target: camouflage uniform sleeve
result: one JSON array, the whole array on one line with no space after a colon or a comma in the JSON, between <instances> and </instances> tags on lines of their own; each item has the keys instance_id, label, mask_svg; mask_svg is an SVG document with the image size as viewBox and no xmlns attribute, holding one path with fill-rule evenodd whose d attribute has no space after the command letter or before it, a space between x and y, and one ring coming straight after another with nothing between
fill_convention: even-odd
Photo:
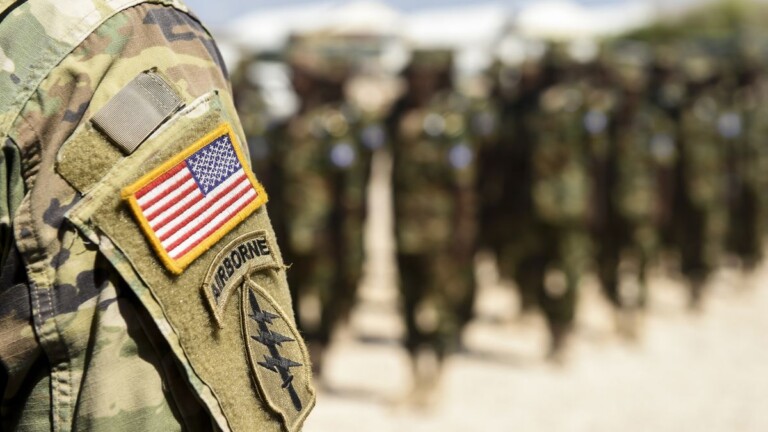
<instances>
[{"instance_id":1,"label":"camouflage uniform sleeve","mask_svg":"<svg viewBox=\"0 0 768 432\"><path fill-rule=\"evenodd\" d=\"M156 1L133 6L113 16L90 35L47 76L22 111L9 136L3 174L8 176L9 154L20 154L20 179L27 188L17 210L8 211L28 282L10 293L32 308L10 310L0 305L4 327L0 345L0 359L10 374L3 401L2 429L175 430L298 430L314 404L309 360L302 340L295 327L283 263L266 210L266 193L250 170L244 136L235 111L223 63L211 36L176 2ZM1 190L0 219L7 199L20 194L17 181L12 194ZM19 357L20 340L32 344ZM124 147L122 137L138 145L135 149ZM169 113L159 118L144 107Z\"/></svg>"}]
</instances>

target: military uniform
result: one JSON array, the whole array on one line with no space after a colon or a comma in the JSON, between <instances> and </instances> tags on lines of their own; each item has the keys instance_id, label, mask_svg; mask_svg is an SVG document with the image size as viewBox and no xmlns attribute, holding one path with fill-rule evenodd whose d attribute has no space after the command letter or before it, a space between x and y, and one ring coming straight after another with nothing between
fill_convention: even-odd
<instances>
[{"instance_id":1,"label":"military uniform","mask_svg":"<svg viewBox=\"0 0 768 432\"><path fill-rule=\"evenodd\" d=\"M311 329L303 320L301 324L311 338L318 338L321 343L328 344L332 328L349 312L361 274L363 254L362 234L365 206L365 190L370 164L370 156L355 135L354 126L339 105L328 104L298 115L286 125L286 138L280 145L285 146L282 164L287 253L292 265L290 276L298 295L317 295L322 306L319 329Z\"/></svg>"},{"instance_id":2,"label":"military uniform","mask_svg":"<svg viewBox=\"0 0 768 432\"><path fill-rule=\"evenodd\" d=\"M347 317L353 304L363 265L363 225L365 220L366 194L372 150L361 141L360 113L344 102L343 88L348 76L349 65L341 61L325 58L314 44L323 42L307 36L294 39L289 50L294 76L294 84L302 102L299 112L276 130L276 155L282 194L280 203L286 259L291 265L288 275L295 303L314 297L319 305L319 315L308 309L299 308L298 323L310 342L316 366L319 371L323 349L329 344L333 329Z\"/></svg>"},{"instance_id":3,"label":"military uniform","mask_svg":"<svg viewBox=\"0 0 768 432\"><path fill-rule=\"evenodd\" d=\"M538 303L546 316L552 338L551 355L556 359L564 353L565 343L574 325L580 277L587 268L591 254L591 246L588 233L590 219L593 215L590 207L591 183L588 172L589 154L583 120L586 114L585 89L582 82L575 76L568 77L562 76L540 94L538 107L526 117L526 127L533 131L532 172L532 199L535 228L528 234L535 237L527 243L533 246L527 251L521 266L527 274L526 278L535 282ZM556 63L547 67L563 67Z\"/></svg>"},{"instance_id":4,"label":"military uniform","mask_svg":"<svg viewBox=\"0 0 768 432\"><path fill-rule=\"evenodd\" d=\"M537 61L529 59L517 71L515 66L502 66L495 80L495 97L498 103L496 129L479 149L478 184L478 197L480 201L480 221L479 228L480 244L495 252L499 270L501 276L515 281L521 298L521 309L528 312L537 306L536 289L538 277L523 260L529 250L536 247L538 240L530 234L536 224L532 198L533 169L531 164L535 132L525 120L527 114L538 107L541 88L541 72Z\"/></svg>"},{"instance_id":5,"label":"military uniform","mask_svg":"<svg viewBox=\"0 0 768 432\"><path fill-rule=\"evenodd\" d=\"M765 125L764 91L759 87L759 83L746 71L737 76L737 71L733 71L731 88L726 106L717 121L719 135L726 150L728 167L728 198L729 220L727 239L727 250L738 258L747 270L754 269L763 257L764 225L765 212L764 181L765 174L762 170L766 154L761 138Z\"/></svg>"},{"instance_id":6,"label":"military uniform","mask_svg":"<svg viewBox=\"0 0 768 432\"><path fill-rule=\"evenodd\" d=\"M681 270L690 282L692 306L698 306L702 299L703 290L710 274L716 267L723 251L728 220L727 203L727 176L726 153L718 129L718 121L723 111L723 88L718 82L711 60L698 56L687 61L689 82L688 98L681 111L680 124L680 155L677 166L677 196L675 209L677 242L681 257ZM705 59L695 63L694 58Z\"/></svg>"},{"instance_id":7,"label":"military uniform","mask_svg":"<svg viewBox=\"0 0 768 432\"><path fill-rule=\"evenodd\" d=\"M742 91L741 98L744 109L744 148L740 153L742 186L747 205L743 208L747 214L744 230L737 238L741 239L742 245L741 249L743 263L747 269L751 269L763 259L765 254L764 243L766 236L766 218L768 214L768 195L764 193L768 185L768 148L761 144L768 131L768 108L765 103L768 99L768 87L765 77L752 77ZM743 220L737 215L732 215L732 221Z\"/></svg>"},{"instance_id":8,"label":"military uniform","mask_svg":"<svg viewBox=\"0 0 768 432\"><path fill-rule=\"evenodd\" d=\"M597 179L595 196L600 200L597 206L599 214L595 219L598 274L607 297L624 315L619 318L633 318L633 312L645 306L647 299L646 275L648 266L658 251L660 242L659 232L663 196L659 173L673 164L676 154L673 123L664 112L654 106L646 95L649 74L640 47L635 47L636 53L631 57L626 54L632 46L623 48L624 58L618 56L611 65L610 71L618 86L612 112L608 147L603 152L593 150L597 165L603 168L594 171L604 174ZM634 332L635 328L619 327L623 331Z\"/></svg>"},{"instance_id":9,"label":"military uniform","mask_svg":"<svg viewBox=\"0 0 768 432\"><path fill-rule=\"evenodd\" d=\"M406 73L410 87L407 93L418 94L418 99L406 96L397 103L389 122L393 159L392 185L393 189L395 234L400 290L403 301L406 326L406 346L415 360L420 350L425 349L437 355L439 361L459 347L461 329L471 317L474 294L474 272L473 265L476 237L475 167L476 151L468 133L466 100L453 91L446 76L450 71L450 52L425 50L416 52L412 63ZM423 378L417 369L417 387ZM443 78L435 78L435 72Z\"/></svg>"},{"instance_id":10,"label":"military uniform","mask_svg":"<svg viewBox=\"0 0 768 432\"><path fill-rule=\"evenodd\" d=\"M678 176L681 148L681 135L680 120L687 97L687 79L677 63L678 51L672 46L660 45L654 53L649 88L650 108L656 112L653 116L659 120L659 132L652 137L651 147L654 158L658 160L656 176L660 198L658 225L661 251L677 253L676 208L676 202L682 193L679 186Z\"/></svg>"},{"instance_id":11,"label":"military uniform","mask_svg":"<svg viewBox=\"0 0 768 432\"><path fill-rule=\"evenodd\" d=\"M309 359L293 319L284 266L265 208L266 194L250 170L243 136L234 108L220 57L210 36L179 1L76 1L29 0L3 3L0 25L0 132L3 148L0 158L0 224L2 256L0 295L2 386L2 430L298 430L315 403Z\"/></svg>"}]
</instances>

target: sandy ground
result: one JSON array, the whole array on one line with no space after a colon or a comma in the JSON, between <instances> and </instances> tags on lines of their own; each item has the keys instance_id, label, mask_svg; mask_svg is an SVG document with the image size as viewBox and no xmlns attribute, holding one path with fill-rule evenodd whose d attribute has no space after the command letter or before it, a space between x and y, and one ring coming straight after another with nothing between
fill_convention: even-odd
<instances>
[{"instance_id":1,"label":"sandy ground","mask_svg":"<svg viewBox=\"0 0 768 432\"><path fill-rule=\"evenodd\" d=\"M497 279L493 264L487 257L479 259L481 289L476 308L477 318L463 334L467 351L449 359L436 405L428 410L418 410L401 404L411 385L409 361L399 342L403 332L395 286L389 232L389 192L384 181L372 184L368 269L350 325L339 330L326 360L324 378L319 384L318 404L305 426L306 432L381 431L566 431L638 431L757 432L768 431L768 286L768 265L748 278L733 270L724 270L714 278L704 314L687 312L685 290L676 279L657 272L652 279L652 298L641 341L632 344L616 336L611 311L588 276L583 286L578 329L567 364L557 367L542 360L546 342L543 322L537 317L517 318L514 290ZM381 179L387 167L383 158L377 165L377 178Z\"/></svg>"}]
</instances>

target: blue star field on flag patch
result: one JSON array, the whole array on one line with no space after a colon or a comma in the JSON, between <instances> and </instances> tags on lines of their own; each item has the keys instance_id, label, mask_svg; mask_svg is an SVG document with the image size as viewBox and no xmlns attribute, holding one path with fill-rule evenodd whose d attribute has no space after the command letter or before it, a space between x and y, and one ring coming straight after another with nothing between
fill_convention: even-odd
<instances>
[{"instance_id":1,"label":"blue star field on flag patch","mask_svg":"<svg viewBox=\"0 0 768 432\"><path fill-rule=\"evenodd\" d=\"M241 167L231 141L228 135L223 135L218 138L188 158L187 161L190 171L204 194L206 195L225 181L234 173L240 169Z\"/></svg>"}]
</instances>

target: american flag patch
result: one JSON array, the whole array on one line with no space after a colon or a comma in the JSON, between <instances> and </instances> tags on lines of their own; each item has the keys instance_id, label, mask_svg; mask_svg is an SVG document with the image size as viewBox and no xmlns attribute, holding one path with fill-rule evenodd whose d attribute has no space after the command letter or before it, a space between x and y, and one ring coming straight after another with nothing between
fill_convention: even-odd
<instances>
[{"instance_id":1,"label":"american flag patch","mask_svg":"<svg viewBox=\"0 0 768 432\"><path fill-rule=\"evenodd\" d=\"M123 190L122 197L128 201L136 219L166 268L175 274L180 274L187 266L268 200L266 194L248 167L230 126L225 123L176 156Z\"/></svg>"}]
</instances>

